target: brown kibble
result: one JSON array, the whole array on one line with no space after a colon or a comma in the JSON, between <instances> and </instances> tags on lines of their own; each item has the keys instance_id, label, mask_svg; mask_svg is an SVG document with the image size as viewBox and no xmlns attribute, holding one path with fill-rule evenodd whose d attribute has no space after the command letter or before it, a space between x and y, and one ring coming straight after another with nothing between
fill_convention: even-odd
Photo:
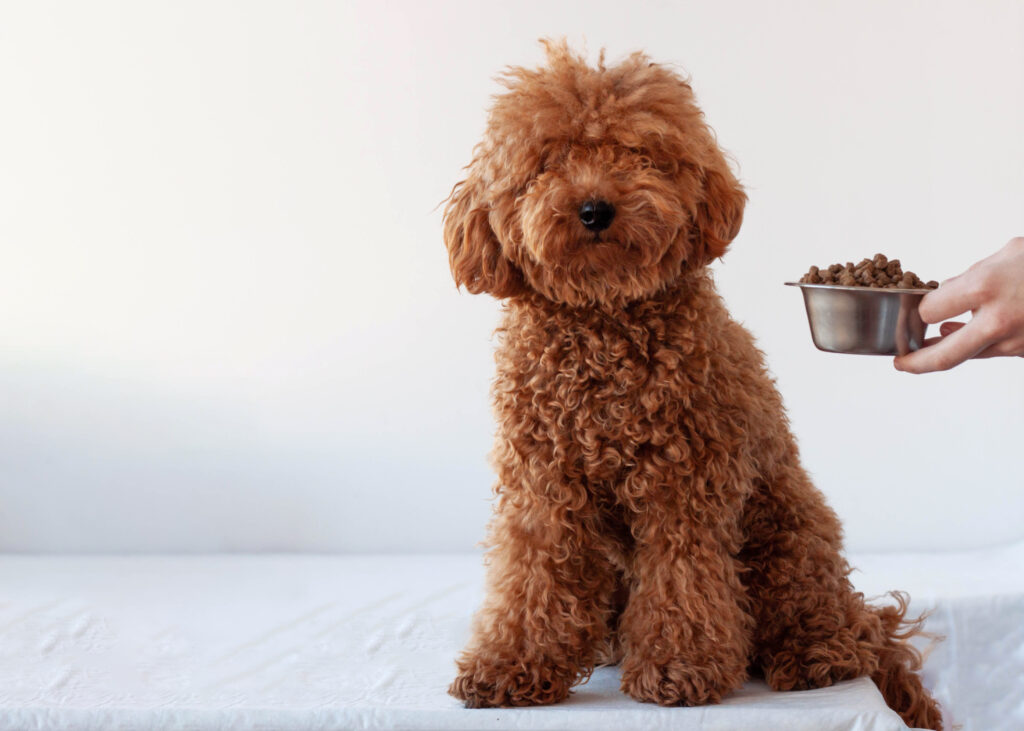
<instances>
[{"instance_id":1,"label":"brown kibble","mask_svg":"<svg viewBox=\"0 0 1024 731\"><path fill-rule=\"evenodd\" d=\"M934 289L938 287L938 282L930 280L927 284L911 271L903 272L899 259L889 260L884 254L878 253L871 259L862 259L855 267L851 261L844 264L833 264L824 269L813 265L799 280L803 283L828 284L846 286L858 286L875 288L924 289Z\"/></svg>"}]
</instances>

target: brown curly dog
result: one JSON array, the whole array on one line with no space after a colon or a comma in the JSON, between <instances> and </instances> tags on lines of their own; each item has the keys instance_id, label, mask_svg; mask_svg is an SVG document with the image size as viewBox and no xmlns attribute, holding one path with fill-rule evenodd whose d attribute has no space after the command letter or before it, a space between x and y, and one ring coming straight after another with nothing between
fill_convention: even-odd
<instances>
[{"instance_id":1,"label":"brown curly dog","mask_svg":"<svg viewBox=\"0 0 1024 731\"><path fill-rule=\"evenodd\" d=\"M557 703L601 663L621 662L622 690L637 700L673 705L713 704L757 674L776 690L807 689L865 675L873 677L888 703L911 726L940 729L940 711L919 680L920 655L908 642L921 622L905 620L906 598L896 593L897 606L873 607L850 585L837 518L802 469L780 397L750 334L730 317L706 269L739 231L746 199L683 79L639 53L613 67L590 67L564 44L548 42L545 69L510 69L466 178L455 186L444 213L444 235L455 280L470 291L505 299L494 393L499 432L493 457L499 480L489 543L488 594L449 692L471 708Z\"/></svg>"}]
</instances>

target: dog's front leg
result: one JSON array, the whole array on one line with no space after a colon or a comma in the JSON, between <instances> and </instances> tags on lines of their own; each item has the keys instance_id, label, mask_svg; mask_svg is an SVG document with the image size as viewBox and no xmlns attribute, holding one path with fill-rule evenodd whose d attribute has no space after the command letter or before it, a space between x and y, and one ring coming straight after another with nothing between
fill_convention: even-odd
<instances>
[{"instance_id":1,"label":"dog's front leg","mask_svg":"<svg viewBox=\"0 0 1024 731\"><path fill-rule=\"evenodd\" d=\"M724 695L741 686L746 679L753 621L745 610L746 598L739 577L734 542L720 506L703 505L663 481L660 487L652 486L642 509L632 513L632 530L636 543L630 575L630 597L619 628L625 654L622 666L622 690L637 700L667 705L696 705L719 702Z\"/></svg>"},{"instance_id":2,"label":"dog's front leg","mask_svg":"<svg viewBox=\"0 0 1024 731\"><path fill-rule=\"evenodd\" d=\"M503 472L529 480L529 485L506 483L491 526L488 559L488 594L484 605L475 618L471 641L457 662L458 674L448 691L468 707L520 706L555 703L565 698L571 687L592 672L596 651L606 634L615 582L614 570L600 547L599 520L582 485L572 485L557 475L531 475L529 466Z\"/></svg>"}]
</instances>

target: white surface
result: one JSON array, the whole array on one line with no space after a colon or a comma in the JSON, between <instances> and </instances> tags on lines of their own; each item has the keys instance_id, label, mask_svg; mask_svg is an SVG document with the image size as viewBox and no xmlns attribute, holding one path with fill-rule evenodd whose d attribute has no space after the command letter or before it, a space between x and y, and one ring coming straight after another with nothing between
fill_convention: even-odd
<instances>
[{"instance_id":1,"label":"white surface","mask_svg":"<svg viewBox=\"0 0 1024 731\"><path fill-rule=\"evenodd\" d=\"M878 596L894 588L909 591L912 598L911 613L931 612L925 629L944 639L929 650L923 676L953 722L963 724L962 731L1015 730L1024 729L1024 542L1004 548L940 554L881 554L853 556L851 563L859 569L852 576L855 585L868 596Z\"/></svg>"},{"instance_id":2,"label":"white surface","mask_svg":"<svg viewBox=\"0 0 1024 731\"><path fill-rule=\"evenodd\" d=\"M454 292L441 241L439 203L448 193L481 133L494 76L508 63L538 64L537 37L564 34L616 58L637 48L689 71L709 120L738 162L751 197L744 228L718 275L735 315L754 329L778 377L806 462L844 519L850 546L861 549L969 547L1022 538L1024 499L1018 454L1024 439L1024 383L1020 361L974 363L947 374L917 378L894 372L888 359L824 355L813 350L798 293L780 285L808 267L885 251L926 277L945 278L1024 231L1024 4L1017 2L636 2L627 7L611 0L460 2L137 3L100 1L0 3L0 549L47 551L463 551L482 539L492 477L485 460L493 428L487 400L495 304Z\"/></svg>"},{"instance_id":3,"label":"white surface","mask_svg":"<svg viewBox=\"0 0 1024 731\"><path fill-rule=\"evenodd\" d=\"M0 555L0 729L68 729L342 729L746 729L753 728L882 730L902 727L869 680L852 681L831 689L781 694L753 682L718 707L667 709L633 702L619 692L617 669L601 669L564 704L540 709L466 710L444 693L454 671L453 659L466 639L470 617L480 600L481 564L477 556L338 557L318 556L54 557ZM1024 547L1010 550L963 556L861 558L857 583L871 593L897 586L919 593L924 605L938 601L931 628L950 633L948 642L929 657L927 677L965 731L1016 730L1024 719L1021 682L1024 658L1024 581L1019 573Z\"/></svg>"}]
</instances>

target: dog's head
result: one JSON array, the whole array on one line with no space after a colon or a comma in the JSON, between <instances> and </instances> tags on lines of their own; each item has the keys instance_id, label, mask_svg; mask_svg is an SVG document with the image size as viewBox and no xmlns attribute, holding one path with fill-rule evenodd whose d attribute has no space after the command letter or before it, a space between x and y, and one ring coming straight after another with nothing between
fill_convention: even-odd
<instances>
[{"instance_id":1,"label":"dog's head","mask_svg":"<svg viewBox=\"0 0 1024 731\"><path fill-rule=\"evenodd\" d=\"M466 179L456 185L445 209L444 235L455 280L473 293L488 292L500 298L525 294L532 289L553 300L573 305L626 303L654 295L686 274L720 256L739 230L746 198L696 105L691 87L675 73L637 53L615 67L591 67L563 43L546 43L548 66L535 70L512 68L503 77L508 90L494 101L485 139L478 145Z\"/></svg>"}]
</instances>

